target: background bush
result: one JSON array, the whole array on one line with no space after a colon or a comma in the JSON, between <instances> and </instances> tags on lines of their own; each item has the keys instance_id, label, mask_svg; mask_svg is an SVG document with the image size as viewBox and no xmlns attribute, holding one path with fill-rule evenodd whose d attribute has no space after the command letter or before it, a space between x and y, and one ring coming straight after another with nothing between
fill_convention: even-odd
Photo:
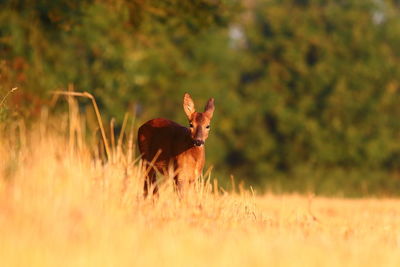
<instances>
[{"instance_id":1,"label":"background bush","mask_svg":"<svg viewBox=\"0 0 400 267\"><path fill-rule=\"evenodd\" d=\"M7 111L13 110L28 118L36 118L42 107L49 104L49 92L72 83L77 90L92 92L99 101L103 114L121 121L125 112L135 110L141 123L153 117L165 117L186 123L181 104L183 92L190 92L201 110L207 98L213 96L216 100L216 111L212 126L212 133L207 145L208 163L215 166L214 172L220 180L228 180L230 174L247 183L267 190L313 192L325 194L363 195L368 194L394 195L400 193L400 110L399 106L400 70L400 1L366 0L327 1L313 0L226 1L210 0L189 1L167 0L162 1L122 0L48 1L10 0L0 2L0 91L2 96L11 88L17 86L21 89L7 103Z\"/></svg>"}]
</instances>

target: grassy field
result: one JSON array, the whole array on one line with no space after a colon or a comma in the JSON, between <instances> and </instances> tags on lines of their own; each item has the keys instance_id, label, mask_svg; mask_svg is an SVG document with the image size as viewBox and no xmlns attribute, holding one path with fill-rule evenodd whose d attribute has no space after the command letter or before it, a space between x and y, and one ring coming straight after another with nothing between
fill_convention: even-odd
<instances>
[{"instance_id":1,"label":"grassy field","mask_svg":"<svg viewBox=\"0 0 400 267\"><path fill-rule=\"evenodd\" d=\"M105 165L97 158L93 159L93 149L77 138L69 138L64 132L74 133L74 129L61 121L58 126L67 130L50 131L48 125L38 124L29 134L21 123L7 129L3 127L0 142L0 266L400 266L400 200L390 199L367 199L353 200L291 195L258 195L250 190L220 190L210 175L198 182L194 191L188 193L181 199L177 198L169 181L162 183L159 199L142 199L142 171L135 159L129 138L121 145L112 148L113 162Z\"/></svg>"}]
</instances>

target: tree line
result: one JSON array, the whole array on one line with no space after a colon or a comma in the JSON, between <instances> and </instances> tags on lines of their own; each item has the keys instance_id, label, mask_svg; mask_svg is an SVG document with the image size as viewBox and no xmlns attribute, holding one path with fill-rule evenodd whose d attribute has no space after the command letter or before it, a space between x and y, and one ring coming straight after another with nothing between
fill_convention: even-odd
<instances>
[{"instance_id":1,"label":"tree line","mask_svg":"<svg viewBox=\"0 0 400 267\"><path fill-rule=\"evenodd\" d=\"M210 96L215 98L216 111L207 148L208 165L214 165L215 177L227 181L232 173L238 179L267 190L282 191L313 191L318 193L351 195L374 194L392 195L400 193L400 110L399 106L400 72L400 2L395 0L335 1L310 0L230 1L209 0L189 1L167 0L162 1L122 0L47 1L21 0L10 0L0 2L0 93L16 86L24 89L10 99L8 107L18 108L22 115L34 117L40 107L47 104L49 92L72 83L78 90L91 92L98 99L102 112L110 118L115 117L120 124L124 113L134 109L140 122L155 117L166 117L186 124L181 104L183 93L188 91L203 104Z\"/></svg>"}]
</instances>

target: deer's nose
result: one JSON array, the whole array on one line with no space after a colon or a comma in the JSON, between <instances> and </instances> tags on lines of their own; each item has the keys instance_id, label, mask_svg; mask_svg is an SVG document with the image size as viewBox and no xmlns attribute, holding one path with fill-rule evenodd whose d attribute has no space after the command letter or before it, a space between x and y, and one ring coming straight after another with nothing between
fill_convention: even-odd
<instances>
[{"instance_id":1,"label":"deer's nose","mask_svg":"<svg viewBox=\"0 0 400 267\"><path fill-rule=\"evenodd\" d=\"M196 139L198 140L194 140L194 142L195 146L199 146L204 145L204 141L202 140Z\"/></svg>"}]
</instances>

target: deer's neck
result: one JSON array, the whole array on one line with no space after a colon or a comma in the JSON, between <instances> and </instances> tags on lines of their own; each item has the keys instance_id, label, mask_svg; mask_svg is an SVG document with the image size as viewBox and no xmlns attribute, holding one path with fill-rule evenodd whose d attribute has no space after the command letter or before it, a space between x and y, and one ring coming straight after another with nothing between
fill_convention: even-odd
<instances>
[{"instance_id":1,"label":"deer's neck","mask_svg":"<svg viewBox=\"0 0 400 267\"><path fill-rule=\"evenodd\" d=\"M200 160L204 158L205 156L205 147L204 145L200 146L195 146L193 145L189 148L188 153L190 156L196 160Z\"/></svg>"}]
</instances>

